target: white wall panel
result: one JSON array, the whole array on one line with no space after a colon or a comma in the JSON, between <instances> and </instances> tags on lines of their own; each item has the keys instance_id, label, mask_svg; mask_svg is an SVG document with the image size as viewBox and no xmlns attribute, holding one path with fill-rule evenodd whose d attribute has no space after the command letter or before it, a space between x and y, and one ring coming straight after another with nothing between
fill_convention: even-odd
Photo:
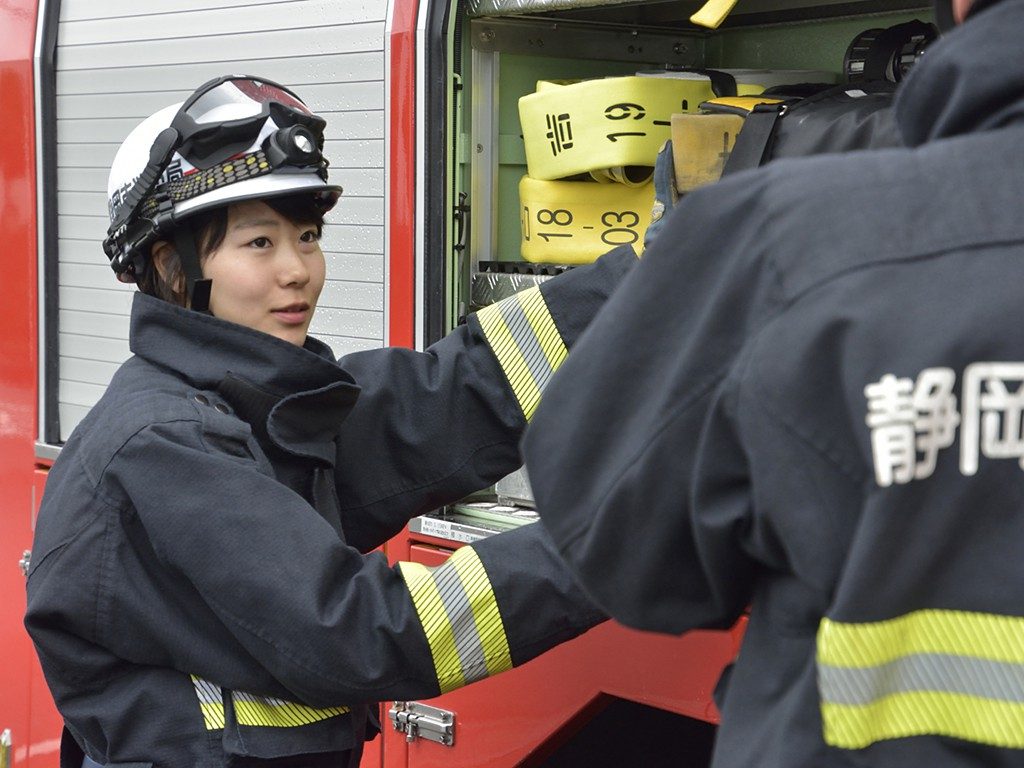
<instances>
[{"instance_id":1,"label":"white wall panel","mask_svg":"<svg viewBox=\"0 0 1024 768\"><path fill-rule=\"evenodd\" d=\"M130 353L127 339L115 339L67 333L61 333L60 338L61 343L68 349L73 349L87 359L117 363L122 362Z\"/></svg>"},{"instance_id":2,"label":"white wall panel","mask_svg":"<svg viewBox=\"0 0 1024 768\"><path fill-rule=\"evenodd\" d=\"M201 7L193 10L181 10L154 14L148 4L137 4L146 12L141 15L126 15L112 24L109 18L101 19L67 20L63 26L61 42L65 47L141 41L163 40L171 37L177 40L220 36L223 30L230 29L233 34L263 32L270 30L304 30L315 26L319 19L335 16L338 3L327 0L293 0L286 3L251 4L244 8ZM353 24L378 21L376 3L345 1L346 23Z\"/></svg>"},{"instance_id":3,"label":"white wall panel","mask_svg":"<svg viewBox=\"0 0 1024 768\"><path fill-rule=\"evenodd\" d=\"M118 94L129 93L189 92L193 86L224 74L224 64L216 61L191 61L180 63L171 70L160 68L141 68L103 67L86 70L61 70L56 77L58 92L73 94L87 94L91 91L100 92L95 83L107 83L107 90ZM378 50L365 52L315 53L300 52L293 56L273 62L275 79L296 88L330 82L332 84L382 79L383 75L383 60ZM252 59L242 59L232 62L233 71L242 73L263 72L266 62L264 58L258 56Z\"/></svg>"},{"instance_id":4,"label":"white wall panel","mask_svg":"<svg viewBox=\"0 0 1024 768\"><path fill-rule=\"evenodd\" d=\"M146 0L65 0L61 3L57 58L57 211L59 262L59 411L64 439L100 396L115 367L128 356L128 322L134 287L117 283L100 246L106 231L106 175L120 141L140 120L164 106L181 101L199 84L222 74L241 73L266 77L294 88L314 110L328 119L325 153L331 163L331 177L346 189L340 205L329 217L322 244L328 263L328 278L312 329L340 355L381 346L384 338L384 104L384 28L387 0Z\"/></svg>"}]
</instances>

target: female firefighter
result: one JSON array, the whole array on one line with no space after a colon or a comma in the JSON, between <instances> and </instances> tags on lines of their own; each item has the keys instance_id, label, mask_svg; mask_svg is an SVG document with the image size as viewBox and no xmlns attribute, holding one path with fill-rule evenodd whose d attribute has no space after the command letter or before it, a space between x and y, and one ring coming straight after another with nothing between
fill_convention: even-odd
<instances>
[{"instance_id":1,"label":"female firefighter","mask_svg":"<svg viewBox=\"0 0 1024 768\"><path fill-rule=\"evenodd\" d=\"M481 312L426 352L387 348L352 354L337 362L325 344L306 334L326 275L319 239L324 216L342 192L328 180L322 149L325 122L285 87L250 77L225 77L204 84L184 102L153 114L128 136L115 158L108 185L111 225L104 247L120 280L138 283L131 316L130 358L64 447L49 476L36 531L26 622L65 725L61 765L252 766L341 766L357 764L372 702L393 698L430 697L508 669L591 627L604 617L580 591L538 525L463 547L439 568L388 562L373 550L417 515L490 484L520 464L517 444L548 377L604 299L636 260L625 249Z\"/></svg>"}]
</instances>

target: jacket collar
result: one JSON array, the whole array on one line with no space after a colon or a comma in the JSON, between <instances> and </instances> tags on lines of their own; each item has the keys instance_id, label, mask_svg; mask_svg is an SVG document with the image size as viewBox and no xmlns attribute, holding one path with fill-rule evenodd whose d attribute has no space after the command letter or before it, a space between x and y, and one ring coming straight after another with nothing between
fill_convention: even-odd
<instances>
[{"instance_id":1,"label":"jacket collar","mask_svg":"<svg viewBox=\"0 0 1024 768\"><path fill-rule=\"evenodd\" d=\"M1021 69L1021 32L1024 28L1024 3L1019 0L1002 0L970 17L967 22L944 35L928 49L899 89L895 107L897 122L907 146L917 146L931 140L1002 127L1024 117L1024 76Z\"/></svg>"},{"instance_id":2,"label":"jacket collar","mask_svg":"<svg viewBox=\"0 0 1024 768\"><path fill-rule=\"evenodd\" d=\"M198 389L239 392L247 386L262 396L254 400L266 404L250 414L261 422L257 434L263 433L279 448L293 455L333 464L335 451L333 441L342 422L356 401L360 390L350 375L339 366L328 345L310 336L303 348L261 332L207 315L193 312L145 294L135 293L132 309L129 344L134 354L164 368L172 370Z\"/></svg>"}]
</instances>

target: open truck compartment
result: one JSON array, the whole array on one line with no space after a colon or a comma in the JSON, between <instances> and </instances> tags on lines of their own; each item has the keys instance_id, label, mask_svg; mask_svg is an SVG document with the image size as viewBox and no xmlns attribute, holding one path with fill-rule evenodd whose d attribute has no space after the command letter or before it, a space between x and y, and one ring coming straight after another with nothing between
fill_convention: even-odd
<instances>
[{"instance_id":1,"label":"open truck compartment","mask_svg":"<svg viewBox=\"0 0 1024 768\"><path fill-rule=\"evenodd\" d=\"M523 125L521 102L535 99L537 92L583 82L616 131L639 133L635 126L654 124L647 102L614 92L615 78L694 78L686 70L728 70L740 83L817 82L855 85L868 51L882 31L915 20L931 23L932 9L919 1L822 2L802 0L740 0L721 26L712 30L690 22L702 3L546 0L472 0L433 5L425 16L432 39L424 55L426 130L421 134L424 286L422 309L423 343L433 342L465 319L466 313L543 282L580 261L561 243L597 231L608 249L627 242L642 248L643 224L652 196L638 193L645 173L623 166L601 182L577 167L566 170L571 182L528 163L530 132L541 132L540 147L555 156L581 141L593 141L574 121L567 99L552 98L539 111L541 125ZM461 731L445 755L436 746L408 744L408 765L568 765L578 758L593 766L625 764L623 755L608 747L607 734L618 725L620 742L638 733L632 764L705 766L717 713L711 696L720 673L738 652L744 621L728 632L694 632L680 638L656 637L607 624L513 672L430 703L456 713ZM432 562L460 543L534 521L527 477L515 474L480 496L418 520L409 527L408 555ZM894 82L904 76L927 46L909 33L892 46L887 73ZM547 184L590 184L589 194L569 196ZM532 720L529 711L547 712L547 722ZM697 112L698 103L680 103L680 111ZM648 733L639 727L644 721L660 724ZM507 731L520 727L518 739Z\"/></svg>"}]
</instances>

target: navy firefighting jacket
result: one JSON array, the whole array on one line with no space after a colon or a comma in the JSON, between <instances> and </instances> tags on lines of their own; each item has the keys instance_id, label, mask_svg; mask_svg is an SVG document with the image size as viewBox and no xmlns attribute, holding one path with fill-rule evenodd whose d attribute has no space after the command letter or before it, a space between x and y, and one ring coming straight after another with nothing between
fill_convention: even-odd
<instances>
[{"instance_id":1,"label":"navy firefighting jacket","mask_svg":"<svg viewBox=\"0 0 1024 768\"><path fill-rule=\"evenodd\" d=\"M343 765L362 734L367 704L385 699L430 697L507 669L589 628L603 617L571 578L540 525L529 526L464 547L437 569L406 562L391 568L381 553L365 554L400 530L410 518L490 484L519 465L518 439L550 374L598 307L636 260L630 248L621 250L485 309L424 353L392 348L351 354L336 364L327 346L310 337L305 348L138 293L134 301L129 339L134 356L119 369L105 395L69 439L50 473L38 519L28 586L27 626L68 731L96 762L180 768L243 766L300 754L302 766Z\"/></svg>"},{"instance_id":2,"label":"navy firefighting jacket","mask_svg":"<svg viewBox=\"0 0 1024 768\"><path fill-rule=\"evenodd\" d=\"M895 110L907 148L780 161L693 193L674 210L656 243L592 323L549 388L525 439L525 456L543 523L596 602L627 625L670 633L731 624L750 606L746 639L726 684L714 766L767 768L1024 766L1024 257L1024 1L1005 0L978 13L927 51L901 86Z\"/></svg>"}]
</instances>

